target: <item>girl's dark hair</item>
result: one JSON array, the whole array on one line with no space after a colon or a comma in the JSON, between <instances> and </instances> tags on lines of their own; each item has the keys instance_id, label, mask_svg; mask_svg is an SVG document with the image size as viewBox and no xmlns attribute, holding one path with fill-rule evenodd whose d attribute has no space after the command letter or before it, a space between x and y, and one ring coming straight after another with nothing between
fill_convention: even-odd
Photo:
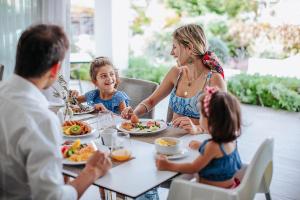
<instances>
[{"instance_id":1,"label":"girl's dark hair","mask_svg":"<svg viewBox=\"0 0 300 200\"><path fill-rule=\"evenodd\" d=\"M112 67L114 70L116 78L116 83L114 87L117 88L120 82L120 79L117 68L115 68L110 60L106 57L96 57L92 62L90 66L90 76L93 81L96 81L97 79L98 70L102 67L106 65L112 66Z\"/></svg>"},{"instance_id":2,"label":"girl's dark hair","mask_svg":"<svg viewBox=\"0 0 300 200\"><path fill-rule=\"evenodd\" d=\"M65 53L69 47L69 42L66 35L61 27L54 25L42 24L32 26L25 30L20 37L18 43L17 47L16 56L15 73L20 76L26 78L33 78L40 77L50 70L53 65L56 64L64 59Z\"/></svg>"},{"instance_id":3,"label":"girl's dark hair","mask_svg":"<svg viewBox=\"0 0 300 200\"><path fill-rule=\"evenodd\" d=\"M201 110L201 114L208 119L208 126L209 132L212 136L212 140L218 143L225 143L233 141L239 137L241 133L241 111L239 101L232 95L228 93L220 91L216 91L218 92L213 93L210 100L208 111L208 113L205 112L204 105L204 100L205 94L200 97Z\"/></svg>"}]
</instances>

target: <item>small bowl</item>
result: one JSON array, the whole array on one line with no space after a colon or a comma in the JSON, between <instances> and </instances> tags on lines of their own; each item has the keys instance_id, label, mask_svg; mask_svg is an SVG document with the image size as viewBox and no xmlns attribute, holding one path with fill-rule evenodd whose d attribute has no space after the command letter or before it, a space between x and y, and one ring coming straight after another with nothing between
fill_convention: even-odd
<instances>
[{"instance_id":1,"label":"small bowl","mask_svg":"<svg viewBox=\"0 0 300 200\"><path fill-rule=\"evenodd\" d=\"M179 153L180 151L180 140L176 138L172 137L162 137L155 140L155 146L157 153L167 155L174 155Z\"/></svg>"}]
</instances>

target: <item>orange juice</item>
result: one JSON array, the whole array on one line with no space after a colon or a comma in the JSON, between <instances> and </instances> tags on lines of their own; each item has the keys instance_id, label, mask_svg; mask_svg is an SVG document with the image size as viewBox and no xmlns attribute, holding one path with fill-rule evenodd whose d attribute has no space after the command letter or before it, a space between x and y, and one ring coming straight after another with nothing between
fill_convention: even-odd
<instances>
[{"instance_id":1,"label":"orange juice","mask_svg":"<svg viewBox=\"0 0 300 200\"><path fill-rule=\"evenodd\" d=\"M131 157L131 152L129 150L125 149L120 149L112 151L111 156L114 159L118 161L125 161L130 159Z\"/></svg>"}]
</instances>

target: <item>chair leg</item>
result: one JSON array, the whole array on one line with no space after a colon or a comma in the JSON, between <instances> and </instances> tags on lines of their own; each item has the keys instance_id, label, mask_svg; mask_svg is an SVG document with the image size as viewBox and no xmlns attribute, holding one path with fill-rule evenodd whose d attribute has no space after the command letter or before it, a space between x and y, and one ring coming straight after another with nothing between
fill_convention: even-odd
<instances>
[{"instance_id":1,"label":"chair leg","mask_svg":"<svg viewBox=\"0 0 300 200\"><path fill-rule=\"evenodd\" d=\"M266 200L271 200L271 197L270 192L267 192L266 194L265 192L265 196Z\"/></svg>"}]
</instances>

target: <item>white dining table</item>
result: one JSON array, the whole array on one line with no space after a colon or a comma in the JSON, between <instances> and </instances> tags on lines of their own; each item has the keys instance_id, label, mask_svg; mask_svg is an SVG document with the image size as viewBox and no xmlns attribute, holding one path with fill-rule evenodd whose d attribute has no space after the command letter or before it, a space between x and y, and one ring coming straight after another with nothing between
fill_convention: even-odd
<instances>
[{"instance_id":1,"label":"white dining table","mask_svg":"<svg viewBox=\"0 0 300 200\"><path fill-rule=\"evenodd\" d=\"M108 173L94 182L94 185L126 196L126 197L135 198L154 188L178 175L180 173L168 171L161 171L156 169L155 162L155 155L156 157L155 145L146 142L135 140L137 139L131 139L131 149L134 159L114 166L110 169ZM199 154L198 151L192 150L188 148L188 145L191 140L198 140L202 141L209 137L207 134L193 135L188 134L180 138L181 142L181 147L185 148L189 151L186 156L180 159L174 160L174 162L186 162L194 160ZM84 166L70 166L64 165L63 170L64 175L75 177L80 173ZM94 136L89 136L83 139L84 142L87 142L91 140L95 140L98 134L94 134ZM172 131L172 128L167 128L169 129L163 131ZM99 145L99 142L96 143Z\"/></svg>"}]
</instances>

